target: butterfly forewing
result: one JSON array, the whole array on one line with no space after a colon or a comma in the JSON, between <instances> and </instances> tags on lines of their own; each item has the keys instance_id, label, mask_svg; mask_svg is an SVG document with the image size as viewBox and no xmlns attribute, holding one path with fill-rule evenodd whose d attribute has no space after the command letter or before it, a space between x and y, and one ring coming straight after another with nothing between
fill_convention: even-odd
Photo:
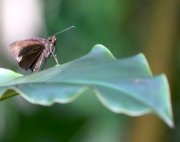
<instances>
[{"instance_id":1,"label":"butterfly forewing","mask_svg":"<svg viewBox=\"0 0 180 142\"><path fill-rule=\"evenodd\" d=\"M10 53L11 53L18 62L20 66L21 67L26 70L30 68L30 67L34 65L31 64L35 64L34 62L39 58L43 51L45 47L45 40L47 39L36 38L32 38L32 39L17 41L11 44L9 48ZM32 68L31 70L33 70Z\"/></svg>"},{"instance_id":2,"label":"butterfly forewing","mask_svg":"<svg viewBox=\"0 0 180 142\"><path fill-rule=\"evenodd\" d=\"M9 46L9 50L12 55L12 57L13 55L15 59L19 62L24 54L25 54L29 51L33 49L33 47L38 47L43 49L44 47L44 39L38 38L33 38L31 39L18 41L14 42Z\"/></svg>"}]
</instances>

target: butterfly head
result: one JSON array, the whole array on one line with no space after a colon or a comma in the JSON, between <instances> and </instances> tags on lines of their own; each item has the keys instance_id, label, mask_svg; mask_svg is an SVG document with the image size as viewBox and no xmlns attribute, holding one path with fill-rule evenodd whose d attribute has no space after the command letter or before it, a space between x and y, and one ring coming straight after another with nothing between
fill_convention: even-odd
<instances>
[{"instance_id":1,"label":"butterfly head","mask_svg":"<svg viewBox=\"0 0 180 142\"><path fill-rule=\"evenodd\" d=\"M48 38L48 41L54 45L55 47L56 43L56 37L54 36L52 36Z\"/></svg>"}]
</instances>

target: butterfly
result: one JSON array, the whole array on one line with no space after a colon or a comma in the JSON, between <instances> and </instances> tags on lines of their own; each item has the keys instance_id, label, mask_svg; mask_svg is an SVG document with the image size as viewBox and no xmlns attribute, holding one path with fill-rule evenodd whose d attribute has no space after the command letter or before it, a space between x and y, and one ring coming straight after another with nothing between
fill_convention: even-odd
<instances>
[{"instance_id":1,"label":"butterfly","mask_svg":"<svg viewBox=\"0 0 180 142\"><path fill-rule=\"evenodd\" d=\"M41 38L35 37L37 38L32 38L24 40L16 41L9 45L9 51L18 63L21 68L27 71L29 69L34 72L36 72L40 70L42 64L52 55L55 60L57 64L59 64L55 54L54 55L55 49L55 47L57 42L56 35L63 32L76 27L72 26L70 27L51 36L46 39L45 38Z\"/></svg>"}]
</instances>

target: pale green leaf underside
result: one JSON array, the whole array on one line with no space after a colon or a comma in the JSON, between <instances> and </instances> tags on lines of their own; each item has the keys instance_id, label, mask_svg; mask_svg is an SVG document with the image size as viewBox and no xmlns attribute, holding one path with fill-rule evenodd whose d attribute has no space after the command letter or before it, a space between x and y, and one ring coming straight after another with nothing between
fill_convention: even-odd
<instances>
[{"instance_id":1,"label":"pale green leaf underside","mask_svg":"<svg viewBox=\"0 0 180 142\"><path fill-rule=\"evenodd\" d=\"M169 126L173 126L171 105L170 100L169 86L165 75L161 75L153 77L150 70L145 57L141 54L125 59L116 59L107 48L101 45L96 45L87 55L68 63L50 68L46 70L31 74L32 75L22 76L9 70L0 71L0 98L1 100L18 94L22 96L31 103L43 105L50 105L56 102L61 103L67 103L72 101L82 94L88 89L92 89L97 97L101 102L103 104L112 111L118 113L124 113L132 116L136 116L151 112L155 113L165 121Z\"/></svg>"}]
</instances>

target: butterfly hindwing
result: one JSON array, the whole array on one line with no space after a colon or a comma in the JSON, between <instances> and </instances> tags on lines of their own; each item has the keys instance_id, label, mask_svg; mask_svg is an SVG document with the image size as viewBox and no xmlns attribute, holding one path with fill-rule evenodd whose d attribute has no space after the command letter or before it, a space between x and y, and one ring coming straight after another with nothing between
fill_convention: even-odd
<instances>
[{"instance_id":1,"label":"butterfly hindwing","mask_svg":"<svg viewBox=\"0 0 180 142\"><path fill-rule=\"evenodd\" d=\"M39 71L39 70L45 59L44 56L44 52L42 52L40 56L31 64L30 69L35 72L38 71Z\"/></svg>"}]
</instances>

